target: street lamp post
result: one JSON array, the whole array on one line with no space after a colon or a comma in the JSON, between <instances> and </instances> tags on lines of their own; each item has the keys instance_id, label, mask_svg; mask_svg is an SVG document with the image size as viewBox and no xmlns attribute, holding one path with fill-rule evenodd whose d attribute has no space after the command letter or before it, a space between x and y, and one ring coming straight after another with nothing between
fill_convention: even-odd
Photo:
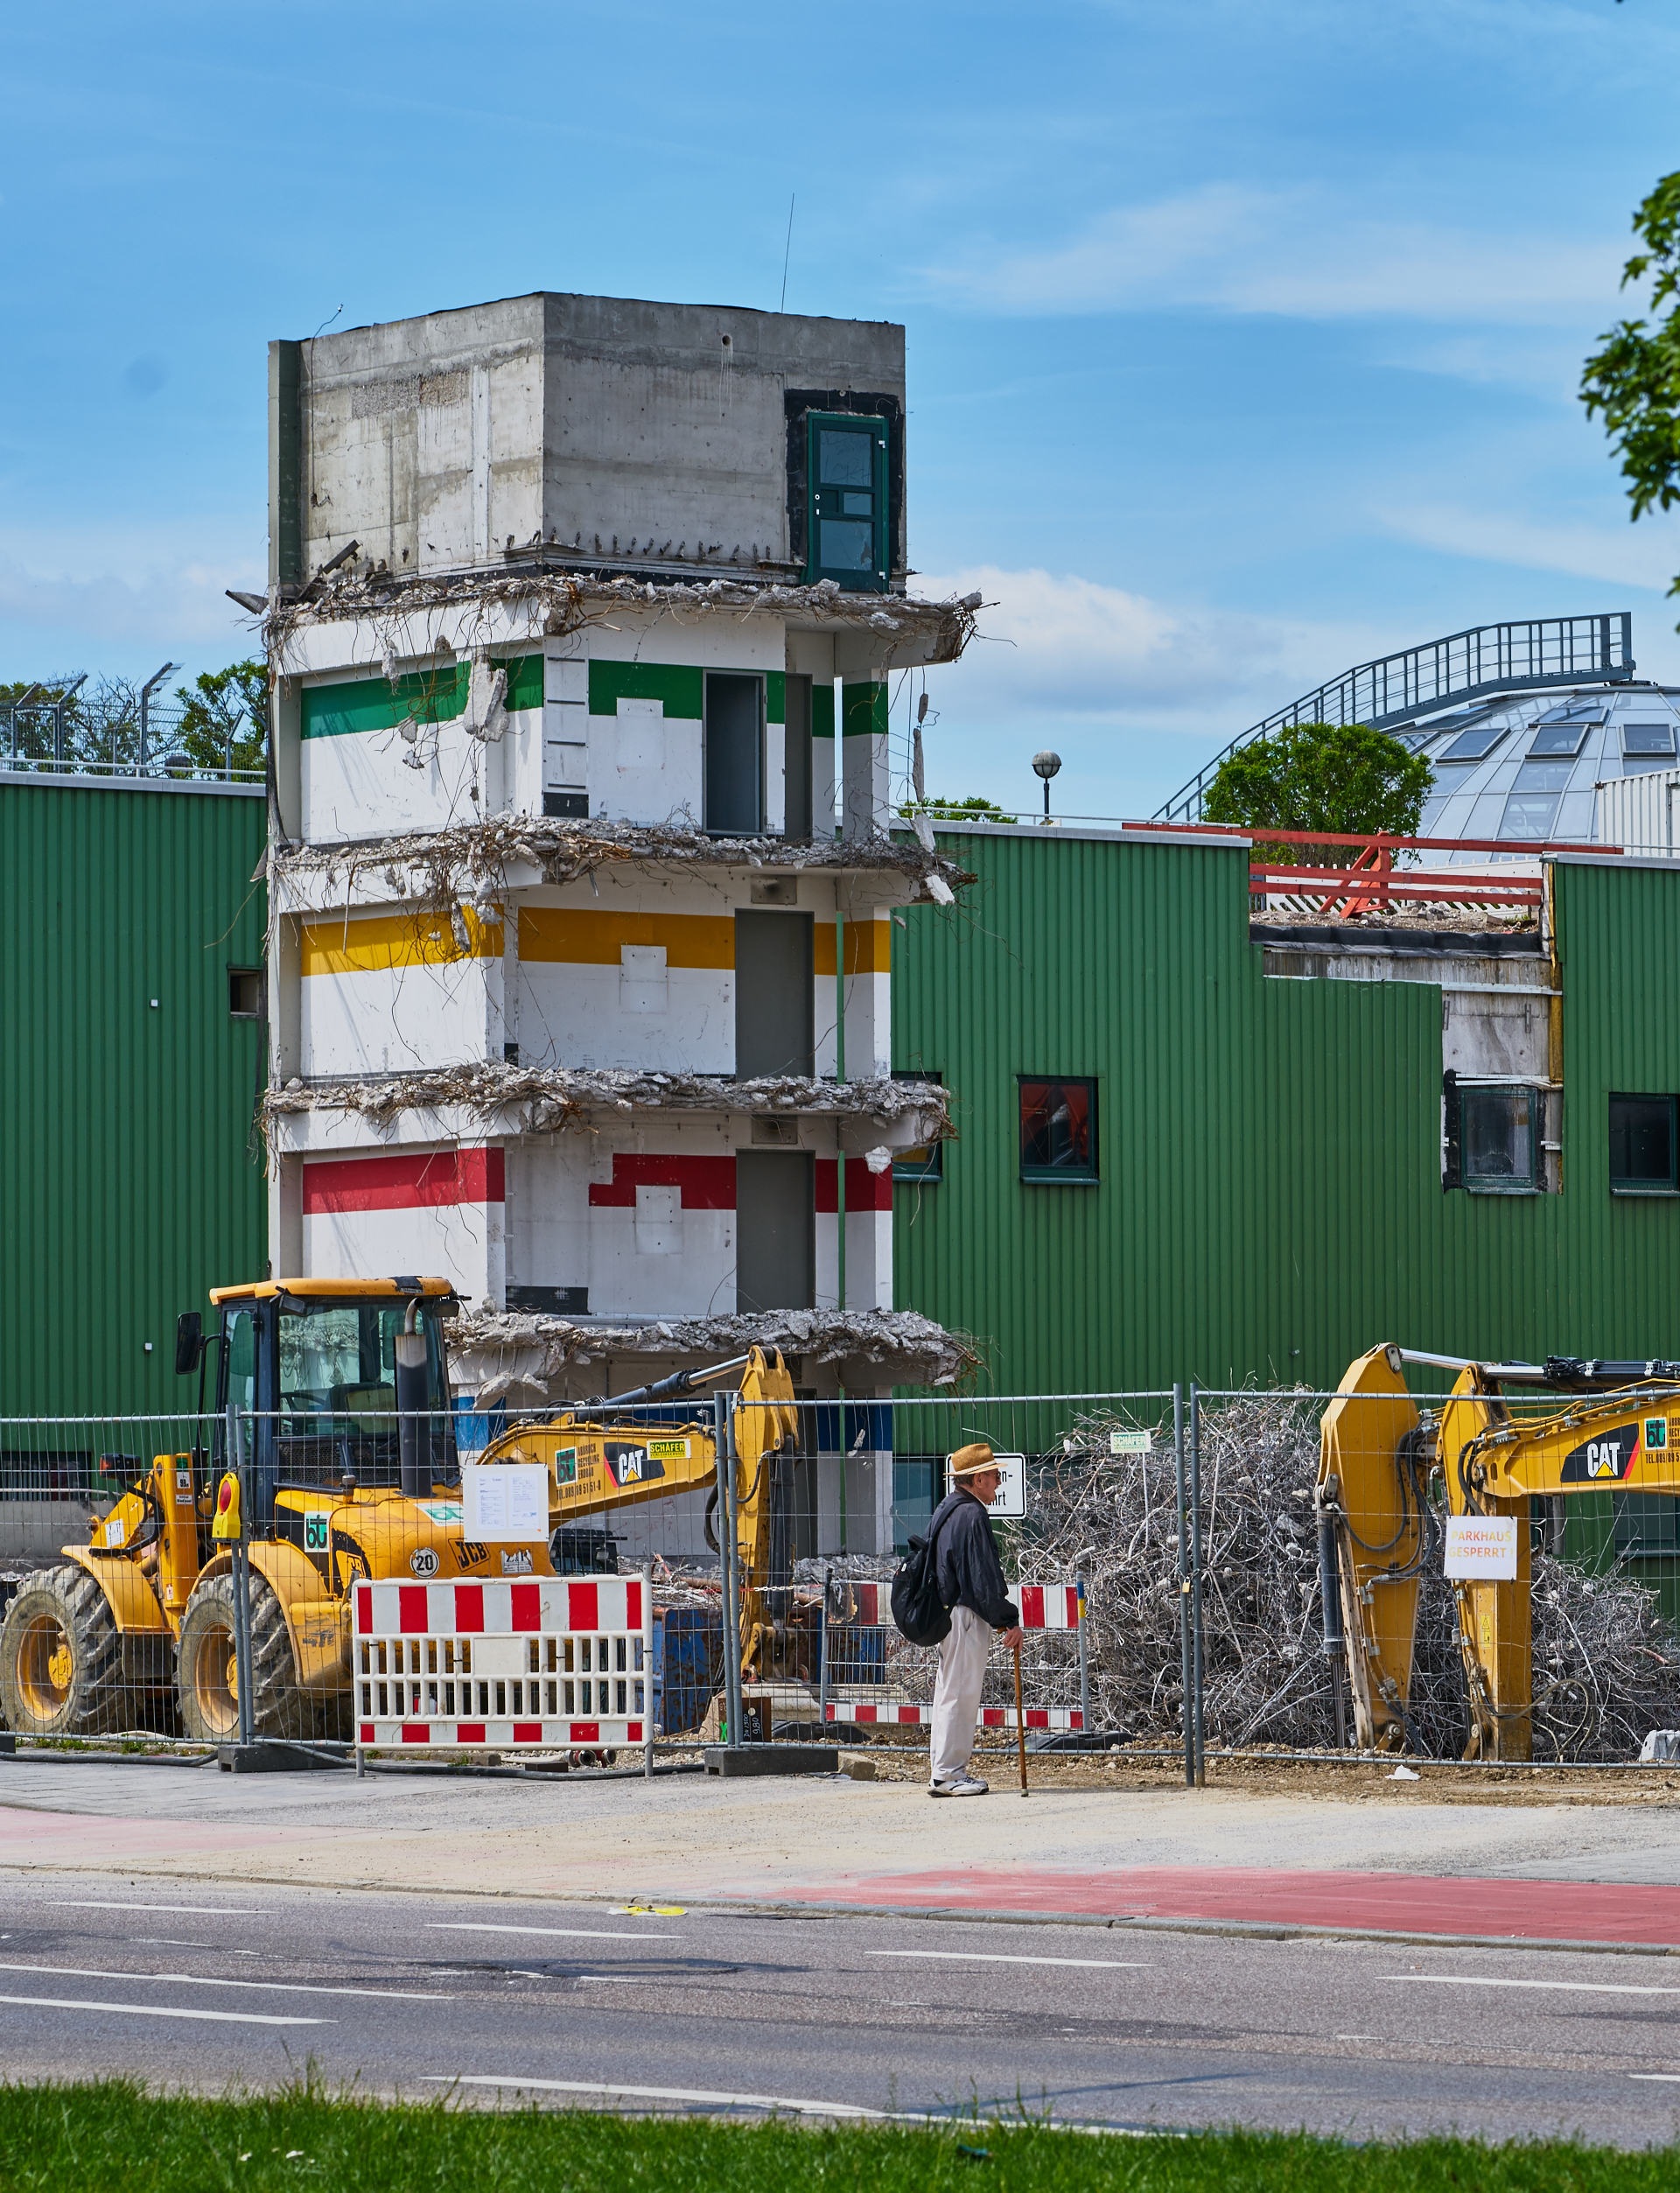
<instances>
[{"instance_id":1,"label":"street lamp post","mask_svg":"<svg viewBox=\"0 0 1680 2193\"><path fill-rule=\"evenodd\" d=\"M1043 780L1044 794L1044 817L1047 823L1050 819L1050 781L1059 772L1062 765L1060 757L1053 751L1046 750L1036 754L1032 760L1033 771Z\"/></svg>"}]
</instances>

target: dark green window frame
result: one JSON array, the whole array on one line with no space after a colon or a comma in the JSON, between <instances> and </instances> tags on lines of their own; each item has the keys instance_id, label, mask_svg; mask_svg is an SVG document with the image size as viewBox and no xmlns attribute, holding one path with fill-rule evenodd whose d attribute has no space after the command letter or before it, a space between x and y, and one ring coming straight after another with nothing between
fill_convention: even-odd
<instances>
[{"instance_id":1,"label":"dark green window frame","mask_svg":"<svg viewBox=\"0 0 1680 2193\"><path fill-rule=\"evenodd\" d=\"M1027 1184L1096 1185L1100 1180L1096 1078L1092 1076L1023 1075L1017 1075L1020 1179Z\"/></svg>"},{"instance_id":2,"label":"dark green window frame","mask_svg":"<svg viewBox=\"0 0 1680 2193\"><path fill-rule=\"evenodd\" d=\"M1680 1118L1676 1118L1677 1103L1673 1095L1611 1092L1608 1100L1609 1177L1612 1194L1632 1196L1673 1196L1680 1193L1676 1166L1680 1160ZM1640 1173L1631 1169L1631 1162L1638 1150L1635 1135L1644 1143L1647 1169ZM1660 1153L1661 1140L1650 1142L1652 1133L1666 1140L1667 1174L1657 1169L1652 1160Z\"/></svg>"},{"instance_id":3,"label":"dark green window frame","mask_svg":"<svg viewBox=\"0 0 1680 2193\"><path fill-rule=\"evenodd\" d=\"M807 564L802 578L806 585L832 578L844 591L886 592L890 566L889 426L884 417L813 411L807 414ZM824 462L824 437L836 438L830 442Z\"/></svg>"},{"instance_id":4,"label":"dark green window frame","mask_svg":"<svg viewBox=\"0 0 1680 2193\"><path fill-rule=\"evenodd\" d=\"M1544 1092L1531 1083L1460 1083L1462 1186L1467 1193L1483 1195L1525 1195L1542 1192L1540 1123L1544 1109ZM1494 1169L1512 1147L1520 1148L1526 1139L1526 1170L1504 1173ZM1504 1147L1500 1145L1499 1114L1502 1108L1514 1115L1519 1104L1526 1110L1526 1120L1511 1116Z\"/></svg>"}]
</instances>

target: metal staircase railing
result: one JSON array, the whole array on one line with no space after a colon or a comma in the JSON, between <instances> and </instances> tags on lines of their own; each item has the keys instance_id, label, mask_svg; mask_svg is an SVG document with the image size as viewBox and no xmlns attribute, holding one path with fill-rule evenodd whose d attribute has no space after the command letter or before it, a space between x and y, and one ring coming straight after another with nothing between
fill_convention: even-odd
<instances>
[{"instance_id":1,"label":"metal staircase railing","mask_svg":"<svg viewBox=\"0 0 1680 2193\"><path fill-rule=\"evenodd\" d=\"M1158 821L1200 821L1206 794L1222 761L1256 738L1302 723L1362 724L1382 729L1489 693L1542 689L1594 681L1620 682L1631 678L1635 667L1631 650L1631 613L1506 622L1474 627L1355 667L1243 732L1156 812Z\"/></svg>"}]
</instances>

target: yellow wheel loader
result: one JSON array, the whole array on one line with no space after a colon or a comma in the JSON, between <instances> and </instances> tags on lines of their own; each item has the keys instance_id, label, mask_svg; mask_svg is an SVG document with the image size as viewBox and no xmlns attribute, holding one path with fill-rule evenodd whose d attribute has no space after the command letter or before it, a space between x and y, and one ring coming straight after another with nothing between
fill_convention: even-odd
<instances>
[{"instance_id":1,"label":"yellow wheel loader","mask_svg":"<svg viewBox=\"0 0 1680 2193\"><path fill-rule=\"evenodd\" d=\"M547 1545L508 1549L465 1542L442 1323L454 1293L443 1279L270 1280L212 1291L217 1329L206 1335L196 1311L178 1323L177 1372L200 1375L200 1419L205 1417L206 1369L214 1363L215 1414L208 1444L155 1459L93 1528L88 1545L62 1547L60 1562L25 1579L0 1627L0 1713L13 1731L38 1737L173 1727L200 1741L229 1741L239 1734L232 1546L213 1534L218 1495L229 1468L229 1421L243 1445L243 1531L250 1569L250 1721L255 1735L311 1739L348 1733L350 1706L350 1586L356 1579L476 1579L502 1573L551 1574Z\"/></svg>"},{"instance_id":2,"label":"yellow wheel loader","mask_svg":"<svg viewBox=\"0 0 1680 2193\"><path fill-rule=\"evenodd\" d=\"M782 1356L754 1347L747 1354L703 1370L680 1373L624 1394L509 1427L484 1449L486 1463L541 1463L550 1474L550 1554L556 1570L594 1563L608 1534L582 1521L708 1488L707 1542L719 1548L717 1424L711 1406L696 1407L690 1419L650 1426L631 1420L632 1410L665 1409L737 1370L743 1374L729 1425L737 1560L742 1587L741 1655L743 1682L802 1678L800 1643L790 1629L793 1591L793 1473L801 1448L798 1408Z\"/></svg>"},{"instance_id":3,"label":"yellow wheel loader","mask_svg":"<svg viewBox=\"0 0 1680 2193\"><path fill-rule=\"evenodd\" d=\"M1530 1547L1536 1506L1594 1492L1680 1493L1680 1363L1550 1358L1543 1364L1479 1363L1382 1345L1351 1364L1323 1417L1317 1496L1325 1650L1335 1668L1345 1661L1360 1747L1397 1750L1405 1747L1418 1596L1425 1566L1443 1563L1443 1543L1451 1531L1464 1547L1455 1583L1460 1645L1473 1723L1465 1757L1524 1762L1533 1755ZM1457 1371L1452 1391L1421 1414L1404 1383L1407 1363Z\"/></svg>"}]
</instances>

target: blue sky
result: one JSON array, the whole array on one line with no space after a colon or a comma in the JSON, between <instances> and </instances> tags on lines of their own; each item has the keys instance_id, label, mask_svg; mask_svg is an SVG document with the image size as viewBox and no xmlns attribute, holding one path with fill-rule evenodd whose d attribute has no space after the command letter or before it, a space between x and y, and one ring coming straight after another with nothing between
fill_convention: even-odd
<instances>
[{"instance_id":1,"label":"blue sky","mask_svg":"<svg viewBox=\"0 0 1680 2193\"><path fill-rule=\"evenodd\" d=\"M1680 16L1662 0L1179 1L1177 5L855 5L841 15L761 5L444 8L428 2L6 11L7 160L0 170L0 676L220 665L249 645L221 588L264 581L268 339L547 288L774 307L794 192L788 308L905 321L910 368L910 556L929 586L983 586L989 639L933 680L932 788L1031 801L1030 754L1050 743L1066 758L1059 802L1073 813L1147 813L1228 735L1365 655L1496 618L1631 608L1641 670L1680 678L1675 518L1629 522L1614 462L1574 396L1582 357L1616 314L1632 207L1679 158Z\"/></svg>"}]
</instances>

